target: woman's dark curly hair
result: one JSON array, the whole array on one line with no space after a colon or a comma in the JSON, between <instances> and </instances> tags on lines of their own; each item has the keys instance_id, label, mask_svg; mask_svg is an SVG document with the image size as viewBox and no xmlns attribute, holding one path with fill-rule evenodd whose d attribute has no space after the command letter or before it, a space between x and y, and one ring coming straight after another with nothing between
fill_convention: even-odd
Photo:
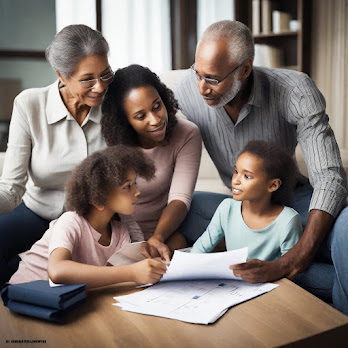
<instances>
[{"instance_id":1,"label":"woman's dark curly hair","mask_svg":"<svg viewBox=\"0 0 348 348\"><path fill-rule=\"evenodd\" d=\"M119 144L123 144L135 146L139 146L138 134L129 123L124 108L124 100L128 93L133 89L146 86L151 86L156 89L166 108L168 115L168 121L164 144L168 142L172 134L173 129L177 122L176 113L178 109L178 103L174 96L173 92L162 83L157 75L147 68L139 65L130 65L130 66L117 70L113 81L110 85L103 101L102 108L103 117L101 122L102 132L108 146Z\"/></svg>"},{"instance_id":2,"label":"woman's dark curly hair","mask_svg":"<svg viewBox=\"0 0 348 348\"><path fill-rule=\"evenodd\" d=\"M72 173L69 178L66 185L66 208L75 211L80 215L85 217L90 211L92 204L99 205L105 205L111 191L124 183L130 170L134 170L136 174L148 180L154 177L155 167L151 159L146 156L140 149L123 145L110 146L104 150L96 152L89 156L78 165Z\"/></svg>"},{"instance_id":3,"label":"woman's dark curly hair","mask_svg":"<svg viewBox=\"0 0 348 348\"><path fill-rule=\"evenodd\" d=\"M297 167L292 157L283 147L278 144L259 140L255 140L248 142L240 154L247 152L256 156L263 160L263 170L266 172L270 179L275 179L277 178L281 180L281 184L279 188L271 194L271 201L277 204L284 205L291 205L293 198L293 191L295 186Z\"/></svg>"}]
</instances>

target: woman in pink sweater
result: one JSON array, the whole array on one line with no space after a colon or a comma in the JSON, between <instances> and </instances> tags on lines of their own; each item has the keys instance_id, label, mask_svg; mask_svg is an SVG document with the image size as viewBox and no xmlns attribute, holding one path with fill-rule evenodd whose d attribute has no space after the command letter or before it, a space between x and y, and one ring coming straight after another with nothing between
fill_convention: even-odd
<instances>
[{"instance_id":1,"label":"woman in pink sweater","mask_svg":"<svg viewBox=\"0 0 348 348\"><path fill-rule=\"evenodd\" d=\"M148 183L141 178L137 179L137 185L142 194L139 199L133 216L141 228L148 243L144 254L151 257L159 256L169 261L173 250L185 247L186 243L184 236L179 233L181 224L189 210L193 191L196 183L200 161L202 141L198 127L190 121L175 117L178 107L173 92L160 81L157 75L148 69L138 65L131 65L116 72L114 80L110 85L102 106L102 132L108 145L125 144L139 147L154 161L156 168L155 179Z\"/></svg>"}]
</instances>

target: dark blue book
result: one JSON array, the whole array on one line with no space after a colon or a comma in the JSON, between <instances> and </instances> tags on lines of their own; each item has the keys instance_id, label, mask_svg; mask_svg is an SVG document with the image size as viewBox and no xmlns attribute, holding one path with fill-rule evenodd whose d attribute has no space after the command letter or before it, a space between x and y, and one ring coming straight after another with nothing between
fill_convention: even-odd
<instances>
[{"instance_id":1,"label":"dark blue book","mask_svg":"<svg viewBox=\"0 0 348 348\"><path fill-rule=\"evenodd\" d=\"M49 282L44 280L39 280L26 283L16 284L9 284L2 290L1 295L5 305L10 300L48 308L61 310L68 308L74 304L86 298L86 294L85 290L86 284L76 284L50 287Z\"/></svg>"},{"instance_id":2,"label":"dark blue book","mask_svg":"<svg viewBox=\"0 0 348 348\"><path fill-rule=\"evenodd\" d=\"M41 306L31 304L12 300L8 300L7 305L10 311L18 313L47 320L53 322L60 323L64 323L65 316L71 310L76 307L80 304L84 302L86 297L84 295L84 298L70 306L70 307L63 310L52 308Z\"/></svg>"}]
</instances>

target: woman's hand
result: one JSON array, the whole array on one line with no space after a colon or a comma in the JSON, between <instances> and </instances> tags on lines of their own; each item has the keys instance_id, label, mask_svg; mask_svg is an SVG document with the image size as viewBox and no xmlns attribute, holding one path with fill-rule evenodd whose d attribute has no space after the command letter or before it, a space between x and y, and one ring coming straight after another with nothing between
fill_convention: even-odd
<instances>
[{"instance_id":1,"label":"woman's hand","mask_svg":"<svg viewBox=\"0 0 348 348\"><path fill-rule=\"evenodd\" d=\"M144 256L149 258L160 257L164 260L166 261L170 261L171 257L171 252L167 245L156 238L152 237L148 239L147 243L143 243L143 245L140 252Z\"/></svg>"},{"instance_id":2,"label":"woman's hand","mask_svg":"<svg viewBox=\"0 0 348 348\"><path fill-rule=\"evenodd\" d=\"M143 284L153 284L158 282L166 271L168 267L162 261L151 259L146 259L131 265L132 269L132 273L133 279L136 283Z\"/></svg>"}]
</instances>

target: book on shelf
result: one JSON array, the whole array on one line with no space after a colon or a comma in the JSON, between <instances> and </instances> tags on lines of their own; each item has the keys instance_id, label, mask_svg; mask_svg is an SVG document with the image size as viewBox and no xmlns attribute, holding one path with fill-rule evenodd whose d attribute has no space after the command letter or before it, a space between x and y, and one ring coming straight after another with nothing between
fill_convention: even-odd
<instances>
[{"instance_id":1,"label":"book on shelf","mask_svg":"<svg viewBox=\"0 0 348 348\"><path fill-rule=\"evenodd\" d=\"M271 24L272 8L272 4L270 0L262 0L261 4L261 8L262 28L262 33L269 34L267 33L271 33L271 28L272 28Z\"/></svg>"},{"instance_id":2,"label":"book on shelf","mask_svg":"<svg viewBox=\"0 0 348 348\"><path fill-rule=\"evenodd\" d=\"M289 31L289 26L291 18L290 14L286 12L276 10L272 12L272 29L273 33L279 33Z\"/></svg>"},{"instance_id":3,"label":"book on shelf","mask_svg":"<svg viewBox=\"0 0 348 348\"><path fill-rule=\"evenodd\" d=\"M255 34L259 34L261 31L261 0L252 0L252 32L255 36Z\"/></svg>"},{"instance_id":4,"label":"book on shelf","mask_svg":"<svg viewBox=\"0 0 348 348\"><path fill-rule=\"evenodd\" d=\"M283 51L279 47L263 44L255 44L255 54L254 65L257 66L272 68L277 68L283 66Z\"/></svg>"}]
</instances>

